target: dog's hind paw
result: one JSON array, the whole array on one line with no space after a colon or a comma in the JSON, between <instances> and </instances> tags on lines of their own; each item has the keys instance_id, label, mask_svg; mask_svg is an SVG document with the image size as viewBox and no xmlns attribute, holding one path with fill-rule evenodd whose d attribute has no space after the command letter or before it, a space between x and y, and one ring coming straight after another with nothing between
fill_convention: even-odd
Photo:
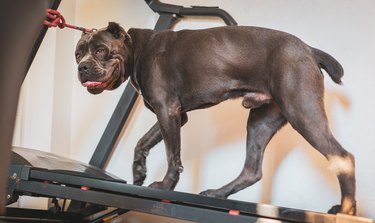
<instances>
[{"instance_id":1,"label":"dog's hind paw","mask_svg":"<svg viewBox=\"0 0 375 223\"><path fill-rule=\"evenodd\" d=\"M328 212L330 214L336 214L340 212L341 206L342 205L336 205L332 207L331 208Z\"/></svg>"},{"instance_id":2,"label":"dog's hind paw","mask_svg":"<svg viewBox=\"0 0 375 223\"><path fill-rule=\"evenodd\" d=\"M342 212L341 207L343 206L339 205L336 205L332 207L328 212L329 214L333 214L342 213L350 215L354 215L356 214L356 210L355 206L351 208L349 212L346 213Z\"/></svg>"}]
</instances>

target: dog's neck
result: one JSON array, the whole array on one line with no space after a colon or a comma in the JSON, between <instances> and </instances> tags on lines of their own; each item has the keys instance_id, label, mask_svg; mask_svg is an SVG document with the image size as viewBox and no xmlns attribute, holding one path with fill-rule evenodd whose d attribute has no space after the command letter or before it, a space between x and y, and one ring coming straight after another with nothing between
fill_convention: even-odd
<instances>
[{"instance_id":1,"label":"dog's neck","mask_svg":"<svg viewBox=\"0 0 375 223\"><path fill-rule=\"evenodd\" d=\"M141 93L139 87L139 83L137 77L137 68L138 66L141 62L140 58L142 58L142 55L151 37L155 32L155 31L148 29L140 29L132 28L128 30L128 34L131 38L130 45L128 46L131 51L129 57L129 62L131 62L127 64L127 68L131 71L130 75L130 79L131 83L138 92L140 95Z\"/></svg>"}]
</instances>

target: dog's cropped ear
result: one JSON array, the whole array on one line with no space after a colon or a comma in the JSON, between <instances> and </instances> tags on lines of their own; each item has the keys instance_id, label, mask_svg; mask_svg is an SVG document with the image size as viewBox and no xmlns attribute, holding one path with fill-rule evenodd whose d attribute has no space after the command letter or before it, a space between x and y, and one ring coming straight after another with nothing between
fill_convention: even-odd
<instances>
[{"instance_id":1,"label":"dog's cropped ear","mask_svg":"<svg viewBox=\"0 0 375 223\"><path fill-rule=\"evenodd\" d=\"M117 23L113 22L109 22L108 27L107 25L106 31L107 31L112 34L115 38L125 37L126 35L126 31Z\"/></svg>"}]
</instances>

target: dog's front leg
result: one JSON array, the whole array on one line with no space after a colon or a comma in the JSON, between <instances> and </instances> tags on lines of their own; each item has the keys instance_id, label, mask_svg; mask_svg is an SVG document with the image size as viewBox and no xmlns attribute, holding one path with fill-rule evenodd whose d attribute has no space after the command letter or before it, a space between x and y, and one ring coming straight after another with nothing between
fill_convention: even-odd
<instances>
[{"instance_id":1,"label":"dog's front leg","mask_svg":"<svg viewBox=\"0 0 375 223\"><path fill-rule=\"evenodd\" d=\"M173 190L179 180L179 176L183 169L181 162L180 155L180 130L183 123L181 118L187 116L181 114L181 106L179 102L174 102L168 105L164 105L159 108L155 110L165 145L168 164L167 172L163 180L159 182L154 182L149 187L162 189Z\"/></svg>"},{"instance_id":2,"label":"dog's front leg","mask_svg":"<svg viewBox=\"0 0 375 223\"><path fill-rule=\"evenodd\" d=\"M143 185L143 183L146 177L147 170L146 163L146 159L151 149L158 143L162 140L162 135L160 129L159 123L157 121L152 128L139 140L136 146L134 151L133 172L133 181L135 185ZM181 116L181 126L183 126L188 120L187 114L183 113Z\"/></svg>"},{"instance_id":3,"label":"dog's front leg","mask_svg":"<svg viewBox=\"0 0 375 223\"><path fill-rule=\"evenodd\" d=\"M147 168L146 167L146 158L148 155L151 148L153 147L162 140L162 137L160 129L158 122L156 122L152 128L139 140L134 151L133 172L133 181L135 185L142 185L146 177Z\"/></svg>"}]
</instances>

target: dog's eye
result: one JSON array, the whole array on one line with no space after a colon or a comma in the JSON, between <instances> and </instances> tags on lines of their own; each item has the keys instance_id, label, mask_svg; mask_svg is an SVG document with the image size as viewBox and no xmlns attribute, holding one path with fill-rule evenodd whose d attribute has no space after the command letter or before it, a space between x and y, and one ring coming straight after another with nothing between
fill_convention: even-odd
<instances>
[{"instance_id":1,"label":"dog's eye","mask_svg":"<svg viewBox=\"0 0 375 223\"><path fill-rule=\"evenodd\" d=\"M95 51L96 56L97 55L100 55L104 53L105 51L105 50L101 48Z\"/></svg>"},{"instance_id":2,"label":"dog's eye","mask_svg":"<svg viewBox=\"0 0 375 223\"><path fill-rule=\"evenodd\" d=\"M75 56L75 58L77 62L78 63L81 58L81 54L80 53L76 53Z\"/></svg>"}]
</instances>

